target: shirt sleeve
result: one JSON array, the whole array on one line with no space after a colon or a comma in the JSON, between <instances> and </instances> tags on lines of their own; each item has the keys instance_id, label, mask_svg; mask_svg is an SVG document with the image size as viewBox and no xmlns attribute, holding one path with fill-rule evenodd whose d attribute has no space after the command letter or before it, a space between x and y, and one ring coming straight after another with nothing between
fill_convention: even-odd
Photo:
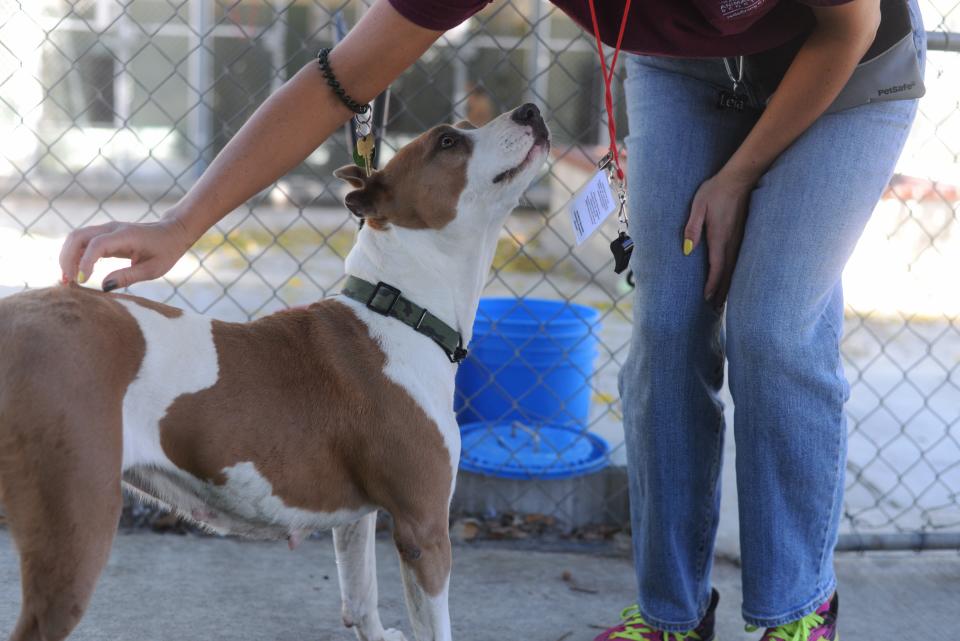
<instances>
[{"instance_id":1,"label":"shirt sleeve","mask_svg":"<svg viewBox=\"0 0 960 641\"><path fill-rule=\"evenodd\" d=\"M392 6L403 16L418 26L428 29L445 31L457 26L479 11L492 0L389 0Z\"/></svg>"}]
</instances>

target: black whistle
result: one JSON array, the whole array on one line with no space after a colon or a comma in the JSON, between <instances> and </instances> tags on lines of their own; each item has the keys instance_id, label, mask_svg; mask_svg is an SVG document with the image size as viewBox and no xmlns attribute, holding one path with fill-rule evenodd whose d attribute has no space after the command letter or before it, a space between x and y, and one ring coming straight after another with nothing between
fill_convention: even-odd
<instances>
[{"instance_id":1,"label":"black whistle","mask_svg":"<svg viewBox=\"0 0 960 641\"><path fill-rule=\"evenodd\" d=\"M633 240L626 233L621 231L616 239L611 242L610 248L614 258L614 269L615 273L620 274L628 267L634 244Z\"/></svg>"}]
</instances>

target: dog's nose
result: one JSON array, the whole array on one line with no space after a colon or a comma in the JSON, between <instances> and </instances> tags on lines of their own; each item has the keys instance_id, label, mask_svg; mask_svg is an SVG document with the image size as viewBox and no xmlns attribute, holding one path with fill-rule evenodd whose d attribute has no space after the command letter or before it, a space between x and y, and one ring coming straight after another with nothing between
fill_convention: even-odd
<instances>
[{"instance_id":1,"label":"dog's nose","mask_svg":"<svg viewBox=\"0 0 960 641\"><path fill-rule=\"evenodd\" d=\"M532 124L540 118L540 112L538 106L532 103L525 103L513 111L511 119L521 124Z\"/></svg>"},{"instance_id":2,"label":"dog's nose","mask_svg":"<svg viewBox=\"0 0 960 641\"><path fill-rule=\"evenodd\" d=\"M511 115L511 120L521 125L529 126L536 140L540 142L549 142L549 132L538 107L532 103L525 103L513 111Z\"/></svg>"}]
</instances>

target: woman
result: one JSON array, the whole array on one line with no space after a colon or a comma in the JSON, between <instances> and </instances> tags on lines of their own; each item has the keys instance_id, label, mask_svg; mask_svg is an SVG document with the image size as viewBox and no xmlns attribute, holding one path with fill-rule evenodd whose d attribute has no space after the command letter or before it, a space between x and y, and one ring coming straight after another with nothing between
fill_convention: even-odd
<instances>
[{"instance_id":1,"label":"woman","mask_svg":"<svg viewBox=\"0 0 960 641\"><path fill-rule=\"evenodd\" d=\"M893 170L916 110L916 100L873 103L826 114L875 38L881 17L880 0L666 0L632 3L623 43L629 55L626 95L630 129L629 202L635 246L631 265L637 282L633 343L621 376L639 600L601 639L711 640L717 597L708 584L718 515L723 418L719 397L726 355L735 405L745 620L766 631L762 640L836 640L837 601L832 561L842 503L846 434L843 408L848 392L839 357L842 316L841 271ZM83 281L101 256L130 257L133 265L110 274L103 283L107 290L163 275L211 225L303 160L352 115L310 63L265 102L224 149L188 194L156 224L108 224L72 232L60 254L64 278ZM484 6L475 0L378 0L328 59L348 95L364 103L382 91L444 32ZM604 42L614 44L624 11L622 2L598 1L597 26ZM579 23L592 32L588 1L554 0ZM915 4L910 6L921 65L924 35ZM726 305L726 336L720 327Z\"/></svg>"}]
</instances>

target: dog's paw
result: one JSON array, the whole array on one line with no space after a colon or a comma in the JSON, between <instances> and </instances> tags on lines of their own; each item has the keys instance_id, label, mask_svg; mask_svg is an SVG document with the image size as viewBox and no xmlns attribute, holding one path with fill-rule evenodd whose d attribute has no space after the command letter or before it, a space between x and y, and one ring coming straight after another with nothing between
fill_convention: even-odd
<instances>
[{"instance_id":1,"label":"dog's paw","mask_svg":"<svg viewBox=\"0 0 960 641\"><path fill-rule=\"evenodd\" d=\"M385 629L383 637L383 641L406 641L404 634L400 631L395 629Z\"/></svg>"}]
</instances>

